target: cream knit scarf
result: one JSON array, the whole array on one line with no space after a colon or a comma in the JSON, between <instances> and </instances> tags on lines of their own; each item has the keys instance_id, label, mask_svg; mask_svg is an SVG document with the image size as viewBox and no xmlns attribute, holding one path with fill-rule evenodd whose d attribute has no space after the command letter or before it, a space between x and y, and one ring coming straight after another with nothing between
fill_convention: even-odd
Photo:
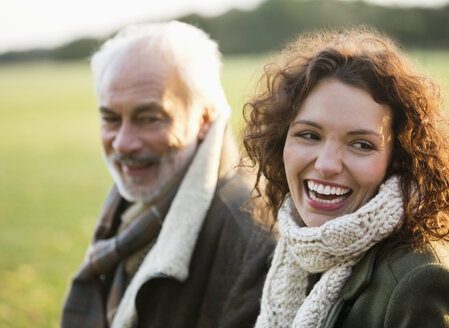
<instances>
[{"instance_id":1,"label":"cream knit scarf","mask_svg":"<svg viewBox=\"0 0 449 328\"><path fill-rule=\"evenodd\" d=\"M380 186L378 194L354 213L348 214L327 222L319 227L302 227L298 225L299 216L289 194L279 212L278 217L280 238L274 254L273 261L264 286L260 313L255 328L302 327L319 328L324 322L332 306L335 302L353 267L370 248L389 235L400 221L403 215L403 203L401 195L399 179L393 176ZM320 280L315 284L310 294L306 296L306 291L309 273L322 273Z\"/></svg>"}]
</instances>

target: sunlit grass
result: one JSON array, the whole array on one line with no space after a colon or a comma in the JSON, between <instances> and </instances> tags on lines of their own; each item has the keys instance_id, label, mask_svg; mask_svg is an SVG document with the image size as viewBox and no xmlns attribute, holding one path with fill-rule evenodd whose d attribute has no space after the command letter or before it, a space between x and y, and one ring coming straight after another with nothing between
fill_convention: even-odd
<instances>
[{"instance_id":1,"label":"sunlit grass","mask_svg":"<svg viewBox=\"0 0 449 328\"><path fill-rule=\"evenodd\" d=\"M57 327L61 304L69 278L81 260L95 222L97 214L110 180L103 168L99 143L95 105L87 63L46 64L5 67L0 68L0 158L0 247L1 251L0 266L0 327Z\"/></svg>"},{"instance_id":2,"label":"sunlit grass","mask_svg":"<svg viewBox=\"0 0 449 328\"><path fill-rule=\"evenodd\" d=\"M61 64L49 63L7 66L0 66L0 287L0 327L58 327L62 303L71 277L81 263L85 249L91 237L99 210L111 182L102 160L99 136L96 103L92 90L92 84L87 61ZM261 72L266 56L224 57L223 84L233 111L232 119L234 132L238 133L241 127L241 108L254 86ZM443 82L446 91L449 84L449 52L412 52L423 70Z\"/></svg>"}]
</instances>

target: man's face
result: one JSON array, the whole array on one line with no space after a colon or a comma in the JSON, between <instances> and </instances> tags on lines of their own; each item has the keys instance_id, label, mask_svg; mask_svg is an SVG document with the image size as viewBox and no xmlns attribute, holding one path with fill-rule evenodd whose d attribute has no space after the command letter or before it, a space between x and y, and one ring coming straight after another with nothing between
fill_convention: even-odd
<instances>
[{"instance_id":1,"label":"man's face","mask_svg":"<svg viewBox=\"0 0 449 328\"><path fill-rule=\"evenodd\" d=\"M177 173L186 165L193 155L198 141L204 133L205 126L201 109L190 106L189 94L187 89L172 66L167 63L156 49L150 50L138 44L114 56L102 77L99 97L101 122L101 137L108 167L121 195L129 201L137 201L150 202L172 178Z\"/></svg>"}]
</instances>

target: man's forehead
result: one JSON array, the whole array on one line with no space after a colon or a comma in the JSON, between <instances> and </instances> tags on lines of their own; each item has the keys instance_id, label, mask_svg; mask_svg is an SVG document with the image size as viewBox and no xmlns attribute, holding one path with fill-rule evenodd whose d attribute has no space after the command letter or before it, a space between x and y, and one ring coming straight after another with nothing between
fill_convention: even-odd
<instances>
[{"instance_id":1,"label":"man's forehead","mask_svg":"<svg viewBox=\"0 0 449 328\"><path fill-rule=\"evenodd\" d=\"M154 47L147 46L140 44L135 44L127 47L111 56L110 60L106 67L106 72L112 73L114 75L118 75L122 78L127 75L131 75L139 73L158 76L159 78L164 77L168 78L171 75L175 68L173 64L168 61L161 51Z\"/></svg>"},{"instance_id":2,"label":"man's forehead","mask_svg":"<svg viewBox=\"0 0 449 328\"><path fill-rule=\"evenodd\" d=\"M106 103L112 98L120 98L120 101L133 102L132 97L147 101L152 100L156 102L163 103L169 98L173 102L175 97L186 105L190 102L190 90L183 79L181 77L175 64L164 58L163 53L154 47L149 46L141 42L133 44L118 52L111 58L101 80L100 91L100 102Z\"/></svg>"},{"instance_id":3,"label":"man's forehead","mask_svg":"<svg viewBox=\"0 0 449 328\"><path fill-rule=\"evenodd\" d=\"M139 51L133 52L133 48L129 48L126 52L118 53L111 58L102 76L100 83L100 87L101 93L114 91L115 92L124 92L130 90L138 90L142 88L150 89L154 89L154 92L163 92L173 72L173 68L169 65L160 56L146 52Z\"/></svg>"}]
</instances>

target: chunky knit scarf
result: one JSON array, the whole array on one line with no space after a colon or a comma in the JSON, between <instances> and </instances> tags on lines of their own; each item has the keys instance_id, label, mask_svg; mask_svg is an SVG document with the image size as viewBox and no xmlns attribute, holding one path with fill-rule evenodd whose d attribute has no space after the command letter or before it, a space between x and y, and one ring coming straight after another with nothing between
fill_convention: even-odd
<instances>
[{"instance_id":1,"label":"chunky knit scarf","mask_svg":"<svg viewBox=\"0 0 449 328\"><path fill-rule=\"evenodd\" d=\"M403 204L400 188L399 178L393 177L380 186L378 194L355 212L329 221L318 227L300 227L297 223L301 221L289 194L279 212L278 217L280 238L274 254L273 261L264 286L260 313L255 328L302 327L309 327L314 328L322 326L332 306L335 302L353 267L370 248L383 239L390 235L403 216ZM307 296L308 276L312 273L322 273L321 277Z\"/></svg>"}]
</instances>

